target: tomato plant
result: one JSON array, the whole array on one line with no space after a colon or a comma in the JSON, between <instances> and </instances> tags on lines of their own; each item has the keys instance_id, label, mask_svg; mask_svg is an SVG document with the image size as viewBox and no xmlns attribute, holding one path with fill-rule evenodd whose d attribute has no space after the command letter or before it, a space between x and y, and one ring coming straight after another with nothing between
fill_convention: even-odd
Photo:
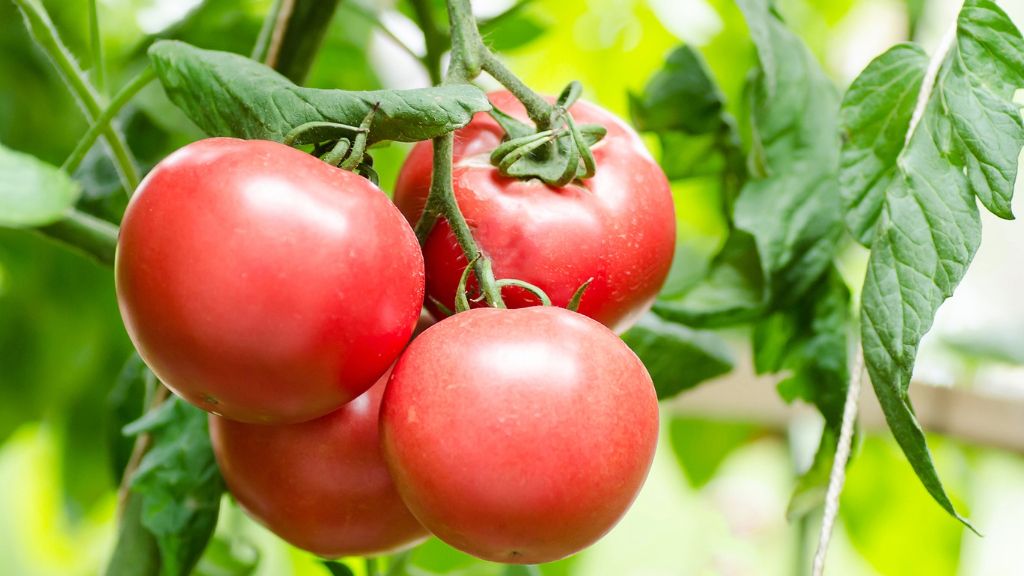
<instances>
[{"instance_id":1,"label":"tomato plant","mask_svg":"<svg viewBox=\"0 0 1024 576\"><path fill-rule=\"evenodd\" d=\"M583 101L575 103L569 110L577 122L590 122L606 128L608 133L592 150L598 169L593 177L556 188L536 179L525 180L502 175L487 159L505 135L500 125L488 114L477 114L472 123L456 133L453 152L453 187L459 206L483 252L492 260L495 276L522 279L544 290L556 306L566 306L580 287L589 281L578 311L620 332L628 328L651 306L668 273L675 245L675 218L669 183L634 131L620 119L597 106ZM439 222L424 243L427 295L449 309L453 309L457 285L468 262L446 222ZM432 168L432 145L425 142L416 145L407 157L395 186L395 202L411 223L419 220L430 189ZM493 106L522 120L528 119L523 105L508 91L489 94ZM535 295L512 285L501 290L506 305L513 308L540 304ZM442 314L435 304L431 312Z\"/></svg>"},{"instance_id":2,"label":"tomato plant","mask_svg":"<svg viewBox=\"0 0 1024 576\"><path fill-rule=\"evenodd\" d=\"M964 0L955 19L930 3L819 0L708 2L698 19L672 2L522 0L472 5L470 0L370 2L204 0L178 12L168 4L14 0L0 7L0 201L0 479L0 565L13 574L104 573L110 576L313 574L384 576L455 573L477 576L625 576L642 573L823 573L834 525L842 519L845 558L864 557L845 569L898 574L990 573L1002 536L981 545L967 534L977 524L997 535L1021 533L1011 466L994 448L1024 450L1015 400L989 395L986 386L1022 362L1017 339L978 319L982 309L1011 326L1021 324L1002 297L1013 283L1008 223L985 222L987 254L981 248L982 214L1010 221L1024 128L1019 92L1024 83L1024 42L1009 1ZM977 251L985 271L1005 274L983 295L965 279ZM864 390L872 390L882 414L857 424ZM987 453L925 435L929 431L991 445ZM792 416L780 402L808 404L816 414ZM940 374L952 387L922 386L921 377ZM957 289L958 297L945 321L938 311ZM1004 459L992 474L986 455Z\"/></svg>"},{"instance_id":3,"label":"tomato plant","mask_svg":"<svg viewBox=\"0 0 1024 576\"><path fill-rule=\"evenodd\" d=\"M234 496L247 511L281 537L299 547L329 558L356 555L376 555L407 547L425 538L427 533L410 513L396 491L381 454L378 439L378 414L389 371L364 394L324 417L303 423L279 425L246 424L210 415L210 430L213 449L226 483Z\"/></svg>"},{"instance_id":4,"label":"tomato plant","mask_svg":"<svg viewBox=\"0 0 1024 576\"><path fill-rule=\"evenodd\" d=\"M569 555L596 541L623 515L644 482L653 456L658 434L658 407L650 377L643 365L615 334L584 316L558 308L538 307L515 310L476 309L443 320L415 339L395 367L381 407L382 448L398 489L414 514L432 533L457 548L488 560L518 563L550 562Z\"/></svg>"},{"instance_id":5,"label":"tomato plant","mask_svg":"<svg viewBox=\"0 0 1024 576\"><path fill-rule=\"evenodd\" d=\"M233 419L252 422L296 422L322 416L363 393L385 371L405 345L417 321L422 300L422 259L412 231L384 195L366 180L279 143L216 138L196 142L169 156L146 177L126 210L118 243L116 274L119 303L127 329L142 357L167 386L202 408Z\"/></svg>"}]
</instances>

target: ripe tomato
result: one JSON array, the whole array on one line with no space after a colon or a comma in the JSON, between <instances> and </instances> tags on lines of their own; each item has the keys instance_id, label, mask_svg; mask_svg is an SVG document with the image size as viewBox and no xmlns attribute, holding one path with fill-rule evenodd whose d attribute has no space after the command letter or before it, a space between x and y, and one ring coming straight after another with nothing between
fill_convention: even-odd
<instances>
[{"instance_id":1,"label":"ripe tomato","mask_svg":"<svg viewBox=\"0 0 1024 576\"><path fill-rule=\"evenodd\" d=\"M475 309L444 319L414 340L396 363L381 408L382 449L398 490L414 515L430 531L454 547L484 559L512 563L541 563L565 557L591 544L608 531L627 510L646 478L658 439L658 406L652 382L642 363L614 333L589 318L557 307L534 307L515 310Z\"/></svg>"},{"instance_id":2,"label":"ripe tomato","mask_svg":"<svg viewBox=\"0 0 1024 576\"><path fill-rule=\"evenodd\" d=\"M393 362L410 338L421 308L424 285L422 256L411 228L383 193L367 180L276 142L213 138L190 144L166 158L146 177L129 204L121 228L116 258L116 282L120 309L127 331L142 357L165 384L200 408L240 421L276 423L304 421L324 415L367 390Z\"/></svg>"},{"instance_id":3,"label":"ripe tomato","mask_svg":"<svg viewBox=\"0 0 1024 576\"><path fill-rule=\"evenodd\" d=\"M229 489L241 505L255 518L288 542L325 557L380 554L410 545L426 537L427 533L409 512L397 493L381 455L378 433L378 413L387 378L385 374L369 391L331 414L309 422L283 425L245 424L210 415L210 431L216 458Z\"/></svg>"},{"instance_id":4,"label":"ripe tomato","mask_svg":"<svg viewBox=\"0 0 1024 576\"><path fill-rule=\"evenodd\" d=\"M592 149L598 170L593 178L555 189L537 180L524 181L502 177L489 162L488 155L500 142L503 132L489 115L482 113L455 135L453 186L460 207L482 251L491 258L497 278L516 278L540 286L557 306L565 306L579 286L593 277L578 311L622 333L648 309L669 272L675 245L675 216L669 184L662 170L646 151L638 135L620 119L593 104L579 101L570 109L577 123L596 123L607 127L608 135ZM467 263L447 223L441 220L425 242L427 294L452 309L459 278ZM411 223L419 219L429 190L432 167L432 143L423 141L414 147L403 166L396 185L395 202ZM517 286L503 289L504 300L511 309L538 304L536 297ZM489 95L494 105L518 118L526 119L524 108L506 91Z\"/></svg>"}]
</instances>

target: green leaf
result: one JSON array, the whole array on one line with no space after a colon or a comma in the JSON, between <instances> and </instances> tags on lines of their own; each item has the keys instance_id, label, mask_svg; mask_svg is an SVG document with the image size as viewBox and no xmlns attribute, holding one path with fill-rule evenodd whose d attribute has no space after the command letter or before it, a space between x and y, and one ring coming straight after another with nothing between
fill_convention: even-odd
<instances>
[{"instance_id":1,"label":"green leaf","mask_svg":"<svg viewBox=\"0 0 1024 576\"><path fill-rule=\"evenodd\" d=\"M913 413L908 392L919 343L932 324L939 305L951 295L965 273L980 242L981 228L976 198L998 215L1007 216L1020 149L1024 141L1024 125L1013 99L1016 88L1024 83L1024 40L1008 18L991 0L967 0L960 14L955 42L939 67L933 88L920 91L919 104L925 107L917 125L910 121L906 134L890 134L899 144L895 158L887 158L878 166L896 165L896 171L884 192L871 246L871 254L862 294L861 326L866 365L890 429L928 492L947 512L961 520L939 480L923 433ZM877 84L892 56L887 54L872 62L854 84L862 87ZM843 116L857 121L870 112L853 110ZM916 73L901 77L903 82L915 82Z\"/></svg>"},{"instance_id":2,"label":"green leaf","mask_svg":"<svg viewBox=\"0 0 1024 576\"><path fill-rule=\"evenodd\" d=\"M661 316L694 326L715 327L752 321L773 310L783 309L801 300L825 273L834 256L841 230L839 193L836 181L838 170L838 95L833 85L802 41L787 29L765 0L744 0L739 3L758 49L760 65L747 84L752 138L749 172L743 164L740 147L730 117L720 113L711 142L691 141L684 145L669 132L660 132L665 169L677 177L699 175L694 167L713 168L716 164L707 160L709 145L721 155L720 171L726 206L732 205L734 229L709 267L705 278L682 293L657 301L654 310ZM676 100L674 108L685 110L681 102L698 102L709 110L715 109L717 89L702 98L697 95L697 87L715 88L695 54L679 53L672 64L649 84L648 104L634 97L633 109L642 125L677 127L677 135L686 130L707 130L706 119L681 112L670 115L671 101Z\"/></svg>"},{"instance_id":3,"label":"green leaf","mask_svg":"<svg viewBox=\"0 0 1024 576\"><path fill-rule=\"evenodd\" d=\"M159 407L125 428L125 432L130 434L149 433L152 439L151 446L131 480L132 493L142 497L141 523L154 535L159 546L163 575L182 576L190 573L202 554L215 528L224 485L215 460L208 432L207 413L172 395Z\"/></svg>"},{"instance_id":4,"label":"green leaf","mask_svg":"<svg viewBox=\"0 0 1024 576\"><path fill-rule=\"evenodd\" d=\"M778 64L780 54L774 46L777 35L774 24L779 21L771 6L771 0L736 0L737 5L743 13L750 35L758 54L758 58L765 88L768 95L772 96L778 81Z\"/></svg>"},{"instance_id":5,"label":"green leaf","mask_svg":"<svg viewBox=\"0 0 1024 576\"><path fill-rule=\"evenodd\" d=\"M753 339L755 369L759 374L787 371L788 376L779 382L778 387L781 396L788 402L798 398L814 404L824 416L829 427L836 431L840 429L849 376L847 359L849 347L848 334L851 322L849 289L833 267L806 296L804 303L776 312L755 324Z\"/></svg>"},{"instance_id":6,"label":"green leaf","mask_svg":"<svg viewBox=\"0 0 1024 576\"><path fill-rule=\"evenodd\" d=\"M150 58L169 98L209 135L281 141L292 128L311 122L330 122L358 126L374 106L378 106L368 139L371 143L387 140L409 142L425 140L451 132L468 124L474 113L490 110L490 105L481 89L468 85L453 85L421 89L356 92L298 87L286 78L266 66L236 54L204 50L176 41L159 41L149 49Z\"/></svg>"},{"instance_id":7,"label":"green leaf","mask_svg":"<svg viewBox=\"0 0 1024 576\"><path fill-rule=\"evenodd\" d=\"M690 485L695 488L702 488L712 479L729 455L756 438L758 431L756 427L749 424L697 418L674 417L669 423L669 436L673 452Z\"/></svg>"},{"instance_id":8,"label":"green leaf","mask_svg":"<svg viewBox=\"0 0 1024 576\"><path fill-rule=\"evenodd\" d=\"M649 313L637 324L623 335L623 339L644 363L650 373L655 385L659 399L670 398L704 381L726 373L732 370L734 363L726 343L714 334L696 331L679 324L671 323Z\"/></svg>"},{"instance_id":9,"label":"green leaf","mask_svg":"<svg viewBox=\"0 0 1024 576\"><path fill-rule=\"evenodd\" d=\"M80 187L64 172L30 155L15 151L0 145L0 226L13 227L31 227L52 223L62 218L66 212L74 206L81 193Z\"/></svg>"},{"instance_id":10,"label":"green leaf","mask_svg":"<svg viewBox=\"0 0 1024 576\"><path fill-rule=\"evenodd\" d=\"M688 45L683 45L669 54L662 69L651 78L641 96L630 93L629 98L631 117L637 130L658 132L678 131L690 134L709 134L719 129L725 104L723 95L715 83L700 53Z\"/></svg>"},{"instance_id":11,"label":"green leaf","mask_svg":"<svg viewBox=\"0 0 1024 576\"><path fill-rule=\"evenodd\" d=\"M995 2L988 0L967 0L958 19L956 47L950 55L939 86L945 110L951 120L954 141L966 168L970 188L988 210L1001 218L1013 219L1010 205L1017 173L1019 155L1024 142L1024 123L1019 105L1013 101L1015 92L1024 87L1024 39L1012 21Z\"/></svg>"},{"instance_id":12,"label":"green leaf","mask_svg":"<svg viewBox=\"0 0 1024 576\"><path fill-rule=\"evenodd\" d=\"M668 55L664 66L648 82L642 95L628 94L632 121L638 130L656 132L659 138L662 150L661 164L668 177L673 180L709 174L721 174L724 179L741 179L745 177L742 158L743 154L733 118L725 111L725 98L717 85L700 53L689 46L681 46Z\"/></svg>"},{"instance_id":13,"label":"green leaf","mask_svg":"<svg viewBox=\"0 0 1024 576\"><path fill-rule=\"evenodd\" d=\"M480 25L481 33L484 37L485 41L492 50L499 52L506 52L523 47L544 35L549 27L531 15L523 13L519 6L528 2L521 2L504 13Z\"/></svg>"},{"instance_id":14,"label":"green leaf","mask_svg":"<svg viewBox=\"0 0 1024 576\"><path fill-rule=\"evenodd\" d=\"M713 262L705 279L678 297L656 301L653 308L656 314L669 320L696 327L722 327L750 321L760 317L765 307L765 287L757 252L752 239L748 234L735 230Z\"/></svg>"},{"instance_id":15,"label":"green leaf","mask_svg":"<svg viewBox=\"0 0 1024 576\"><path fill-rule=\"evenodd\" d=\"M844 143L841 153L840 188L846 224L852 235L865 246L870 246L875 228L884 203L886 190L898 176L897 160L901 151L928 63L927 56L919 46L912 44L899 44L881 55L854 81L844 96L841 108L841 127Z\"/></svg>"},{"instance_id":16,"label":"green leaf","mask_svg":"<svg viewBox=\"0 0 1024 576\"><path fill-rule=\"evenodd\" d=\"M837 182L839 149L838 130L839 99L835 87L802 41L785 26L769 7L767 0L741 0L740 4L757 47L761 64L746 87L750 100L750 121L759 173L752 173L737 198L734 209L735 226L754 236L767 285L770 303L781 306L798 301L826 270L834 255L841 230L841 214Z\"/></svg>"},{"instance_id":17,"label":"green leaf","mask_svg":"<svg viewBox=\"0 0 1024 576\"><path fill-rule=\"evenodd\" d=\"M156 540L151 532L143 526L141 521L144 497L138 494L129 494L122 514L119 521L116 546L105 571L105 576L162 576L161 567L160 550Z\"/></svg>"}]
</instances>

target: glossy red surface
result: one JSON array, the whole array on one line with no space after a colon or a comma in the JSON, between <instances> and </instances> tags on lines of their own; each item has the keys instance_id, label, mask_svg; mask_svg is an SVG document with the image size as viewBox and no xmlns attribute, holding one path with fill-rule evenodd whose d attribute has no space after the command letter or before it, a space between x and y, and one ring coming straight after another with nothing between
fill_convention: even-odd
<instances>
[{"instance_id":1,"label":"glossy red surface","mask_svg":"<svg viewBox=\"0 0 1024 576\"><path fill-rule=\"evenodd\" d=\"M122 224L116 259L116 280L119 303L125 326L140 355L166 385L198 407L233 419L252 422L298 422L322 416L366 391L394 361L409 339L420 312L424 284L422 255L412 230L385 195L365 179L286 146L271 142L214 138L193 143L168 156L147 176L130 202Z\"/></svg>"},{"instance_id":2,"label":"glossy red surface","mask_svg":"<svg viewBox=\"0 0 1024 576\"><path fill-rule=\"evenodd\" d=\"M396 364L381 407L382 448L398 490L415 516L433 533L456 548L488 560L513 563L541 563L565 557L593 543L613 527L629 507L644 482L654 454L658 432L658 406L652 382L642 363L614 333L589 318L556 307L533 307L515 310L475 309L441 321L415 339Z\"/></svg>"},{"instance_id":3,"label":"glossy red surface","mask_svg":"<svg viewBox=\"0 0 1024 576\"><path fill-rule=\"evenodd\" d=\"M427 534L399 498L381 456L378 437L378 412L386 381L386 375L366 393L331 414L309 422L286 425L262 425L241 423L210 415L210 431L217 460L229 489L241 505L255 518L281 537L296 546L326 557L382 554L406 547L423 539Z\"/></svg>"},{"instance_id":4,"label":"glossy red surface","mask_svg":"<svg viewBox=\"0 0 1024 576\"><path fill-rule=\"evenodd\" d=\"M570 109L577 123L598 123L608 128L608 135L593 148L598 170L593 178L555 189L537 180L524 181L502 177L488 161L489 154L500 142L502 130L488 114L478 113L470 125L455 134L453 183L458 203L482 251L492 259L496 277L521 279L543 288L555 305L564 307L579 286L594 277L578 310L621 333L649 308L669 272L675 245L674 205L666 177L633 130L614 115L592 104L580 101ZM453 310L455 290L466 261L446 222L439 222L424 246L428 294ZM402 168L395 188L395 202L412 223L418 219L429 190L432 165L432 145L423 141L415 146ZM523 108L509 93L500 92L489 95L494 105L518 118L527 119ZM508 306L514 308L538 304L535 297L519 287L508 287L502 292Z\"/></svg>"}]
</instances>

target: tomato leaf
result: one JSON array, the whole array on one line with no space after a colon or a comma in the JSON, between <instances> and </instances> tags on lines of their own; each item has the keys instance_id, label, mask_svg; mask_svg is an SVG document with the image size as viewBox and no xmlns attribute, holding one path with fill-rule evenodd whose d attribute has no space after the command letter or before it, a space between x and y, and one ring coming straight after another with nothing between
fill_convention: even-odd
<instances>
[{"instance_id":1,"label":"tomato leaf","mask_svg":"<svg viewBox=\"0 0 1024 576\"><path fill-rule=\"evenodd\" d=\"M850 292L834 266L805 297L806 302L775 313L755 323L753 337L755 371L759 373L787 372L787 376L777 384L779 395L789 403L798 398L814 405L825 419L821 442L811 467L801 475L791 496L787 514L791 521L813 510L823 502L842 422L845 399L849 384L849 337L852 321Z\"/></svg>"},{"instance_id":2,"label":"tomato leaf","mask_svg":"<svg viewBox=\"0 0 1024 576\"><path fill-rule=\"evenodd\" d=\"M720 252L708 264L705 279L656 302L655 311L666 318L700 327L724 326L755 320L767 312L784 309L800 301L826 271L834 255L839 237L841 213L836 179L838 171L838 93L804 43L787 28L764 0L740 1L761 61L747 85L752 141L747 170L733 120L724 112L722 97L696 52L686 49L675 51L664 69L651 80L644 97L632 97L633 118L642 127L661 129L662 163L674 178L705 175L701 170L716 169L721 176L723 210L731 210L732 229ZM775 65L785 60L785 68Z\"/></svg>"},{"instance_id":3,"label":"tomato leaf","mask_svg":"<svg viewBox=\"0 0 1024 576\"><path fill-rule=\"evenodd\" d=\"M490 110L490 105L481 89L468 85L454 85L411 90L388 90L360 92L306 88L300 87L268 67L237 54L205 50L177 41L158 41L149 50L149 56L169 98L194 122L209 135L281 141L291 129L310 122L330 122L358 126L375 105L379 105L368 136L371 143L385 140L411 142L429 139L451 132L468 124L474 113Z\"/></svg>"},{"instance_id":4,"label":"tomato leaf","mask_svg":"<svg viewBox=\"0 0 1024 576\"><path fill-rule=\"evenodd\" d=\"M31 227L52 223L62 218L75 204L81 193L81 188L64 172L28 154L15 151L0 145L0 226L13 227Z\"/></svg>"},{"instance_id":5,"label":"tomato leaf","mask_svg":"<svg viewBox=\"0 0 1024 576\"><path fill-rule=\"evenodd\" d=\"M732 219L725 214L746 176L742 149L733 119L725 110L725 100L700 53L684 45L669 55L663 68L652 77L642 95L630 94L630 109L634 124L641 130L655 132L661 144L661 165L671 180L718 176L721 181L708 183L719 188L723 222ZM693 326L708 327L729 325L749 320L761 314L764 298L764 284L756 248L749 234L734 229L709 250L705 245L682 245L677 248L674 270L684 267L691 273L671 277L662 298L655 305L655 311L662 317ZM708 243L705 235L696 233L691 242Z\"/></svg>"},{"instance_id":6,"label":"tomato leaf","mask_svg":"<svg viewBox=\"0 0 1024 576\"><path fill-rule=\"evenodd\" d=\"M161 576L161 567L160 550L153 534L142 525L141 518L144 498L137 494L129 494L119 522L116 546L105 570L105 576Z\"/></svg>"},{"instance_id":7,"label":"tomato leaf","mask_svg":"<svg viewBox=\"0 0 1024 576\"><path fill-rule=\"evenodd\" d=\"M858 234L859 239L870 242L871 254L862 294L861 331L867 369L891 430L927 491L950 514L961 520L940 482L923 433L912 411L908 391L919 343L932 324L939 305L951 295L967 269L980 242L981 227L976 198L997 216L1008 217L1019 153L1024 142L1024 125L1013 99L1017 87L1024 86L1024 39L1003 11L991 0L966 0L958 18L955 42L942 60L931 90L921 90L916 103L923 110L915 125L904 107L893 119L903 130L887 129L877 125L887 117L875 109L888 99L869 107L863 95L873 91L908 92L926 76L926 62L910 48L900 45L873 61L854 82L843 104L844 129L871 130L895 142L868 147L859 139L848 139L844 151L844 181L846 198L867 198L847 212L847 223L856 234L871 226L872 231ZM858 206L879 205L877 218L867 218ZM875 179L887 181L885 186L855 186ZM853 161L871 154L878 156L870 161ZM893 72L894 61L903 69L899 75ZM891 83L904 83L904 87L886 87Z\"/></svg>"},{"instance_id":8,"label":"tomato leaf","mask_svg":"<svg viewBox=\"0 0 1024 576\"><path fill-rule=\"evenodd\" d=\"M734 231L720 252L711 263L707 277L679 297L655 302L653 309L656 314L669 320L697 327L723 327L756 320L763 314L766 295L762 271L752 237L741 231Z\"/></svg>"},{"instance_id":9,"label":"tomato leaf","mask_svg":"<svg viewBox=\"0 0 1024 576\"><path fill-rule=\"evenodd\" d=\"M878 57L849 88L844 97L841 109L841 126L844 143L841 153L840 188L846 225L853 236L864 245L869 246L884 203L886 190L898 176L897 162L927 67L928 58L923 49L913 44L899 44Z\"/></svg>"},{"instance_id":10,"label":"tomato leaf","mask_svg":"<svg viewBox=\"0 0 1024 576\"><path fill-rule=\"evenodd\" d=\"M815 405L825 418L828 426L837 432L841 426L843 411L849 376L848 369L849 331L851 322L849 290L836 270L832 268L806 296L806 303L772 314L755 324L753 338L755 369L759 374L785 372L789 375L779 382L778 391L788 403L799 398Z\"/></svg>"},{"instance_id":11,"label":"tomato leaf","mask_svg":"<svg viewBox=\"0 0 1024 576\"><path fill-rule=\"evenodd\" d=\"M149 433L152 439L151 447L142 460L131 481L133 496L142 496L140 523L156 537L160 552L162 575L181 576L190 574L212 535L216 525L221 497L225 488L214 457L208 433L207 413L172 395L161 406L124 428L127 434Z\"/></svg>"},{"instance_id":12,"label":"tomato leaf","mask_svg":"<svg viewBox=\"0 0 1024 576\"><path fill-rule=\"evenodd\" d=\"M659 132L678 131L690 134L704 134L716 131L721 123L724 111L725 99L712 77L700 53L688 45L682 45L669 54L663 66L648 82L642 95L629 94L629 103L632 120L637 130Z\"/></svg>"},{"instance_id":13,"label":"tomato leaf","mask_svg":"<svg viewBox=\"0 0 1024 576\"><path fill-rule=\"evenodd\" d=\"M747 86L753 144L752 160L760 169L751 174L736 199L734 217L736 227L752 235L757 246L771 305L780 306L799 301L810 287L815 284L831 263L841 231L841 216L838 185L838 93L811 52L797 36L789 30L770 8L767 0L740 0L738 4L743 12L758 50L760 63Z\"/></svg>"},{"instance_id":14,"label":"tomato leaf","mask_svg":"<svg viewBox=\"0 0 1024 576\"><path fill-rule=\"evenodd\" d=\"M734 180L744 178L743 154L733 119L725 110L725 98L718 87L700 53L691 47L683 45L670 53L662 69L651 78L641 95L629 93L629 102L632 121L638 130L654 132L658 135L662 149L661 165L670 179L681 179L709 173L721 173L724 179Z\"/></svg>"},{"instance_id":15,"label":"tomato leaf","mask_svg":"<svg viewBox=\"0 0 1024 576\"><path fill-rule=\"evenodd\" d=\"M623 339L637 355L647 368L654 382L659 399L670 398L705 381L733 370L734 362L726 343L713 334L693 330L685 326L665 321L652 314L647 314L637 324L623 335Z\"/></svg>"}]
</instances>

